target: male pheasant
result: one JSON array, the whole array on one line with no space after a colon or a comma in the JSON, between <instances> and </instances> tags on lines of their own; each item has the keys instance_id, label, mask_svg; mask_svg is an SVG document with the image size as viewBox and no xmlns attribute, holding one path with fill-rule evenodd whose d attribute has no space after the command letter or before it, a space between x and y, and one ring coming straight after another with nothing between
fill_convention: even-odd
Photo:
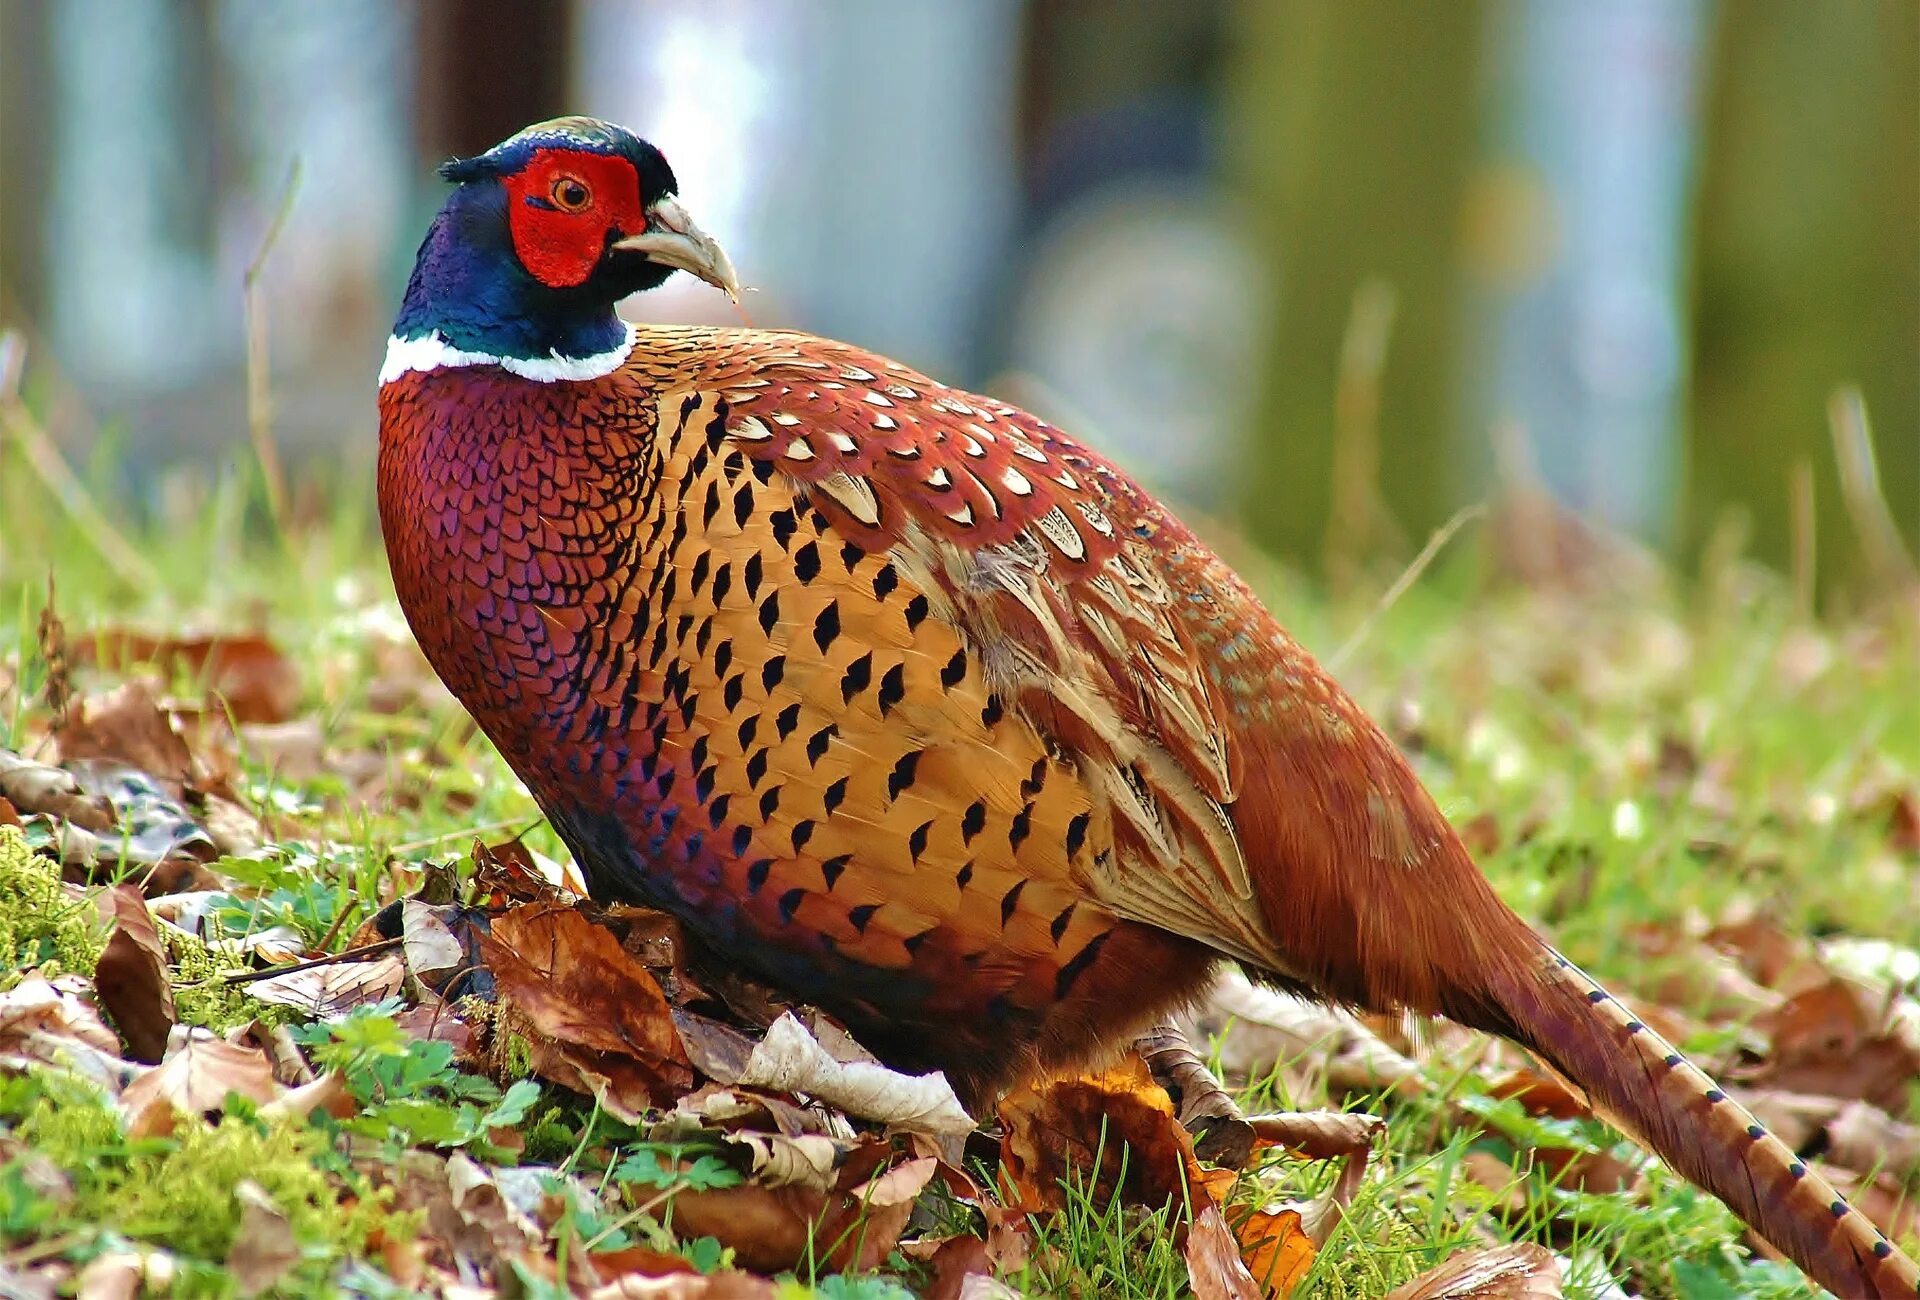
<instances>
[{"instance_id":1,"label":"male pheasant","mask_svg":"<svg viewBox=\"0 0 1920 1300\"><path fill-rule=\"evenodd\" d=\"M1604 1112L1730 1206L1819 1281L1843 1295L1917 1294L1920 1272L1788 1149L1502 904L1394 746L1207 547L1122 471L1040 419L849 345L787 332L626 325L613 306L682 269L734 294L728 259L687 217L663 155L616 125L571 117L538 125L440 174L457 185L422 245L380 377L379 509L399 598L426 655L533 792L601 898L630 898L674 912L697 942L771 984L830 1010L895 1066L943 1069L971 1105L1028 1072L1097 1057L1200 992L1223 957L1273 985L1357 1007L1435 1012L1518 1041L1578 1083Z\"/></svg>"}]
</instances>

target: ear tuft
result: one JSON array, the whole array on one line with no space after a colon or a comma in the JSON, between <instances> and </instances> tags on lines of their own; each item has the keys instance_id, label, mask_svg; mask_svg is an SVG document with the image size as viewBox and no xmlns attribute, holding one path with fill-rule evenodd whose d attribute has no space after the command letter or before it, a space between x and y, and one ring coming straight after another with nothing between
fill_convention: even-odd
<instances>
[{"instance_id":1,"label":"ear tuft","mask_svg":"<svg viewBox=\"0 0 1920 1300\"><path fill-rule=\"evenodd\" d=\"M436 172L442 180L457 184L500 176L499 160L491 155L493 151L469 158L451 158L439 165Z\"/></svg>"}]
</instances>

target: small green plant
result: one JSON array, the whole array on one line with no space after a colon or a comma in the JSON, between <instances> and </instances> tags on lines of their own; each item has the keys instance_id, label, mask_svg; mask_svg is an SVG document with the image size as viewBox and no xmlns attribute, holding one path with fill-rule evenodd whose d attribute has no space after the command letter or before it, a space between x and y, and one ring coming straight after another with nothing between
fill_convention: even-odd
<instances>
[{"instance_id":1,"label":"small green plant","mask_svg":"<svg viewBox=\"0 0 1920 1300\"><path fill-rule=\"evenodd\" d=\"M519 1079L503 1091L493 1080L456 1069L452 1044L412 1037L393 1018L399 1002L390 1000L356 1009L339 1023L294 1028L295 1039L310 1048L317 1064L343 1072L361 1111L338 1124L341 1131L380 1142L386 1151L396 1154L405 1147L464 1148L487 1159L506 1160L510 1154L491 1141L491 1132L521 1125L541 1095L538 1083Z\"/></svg>"}]
</instances>

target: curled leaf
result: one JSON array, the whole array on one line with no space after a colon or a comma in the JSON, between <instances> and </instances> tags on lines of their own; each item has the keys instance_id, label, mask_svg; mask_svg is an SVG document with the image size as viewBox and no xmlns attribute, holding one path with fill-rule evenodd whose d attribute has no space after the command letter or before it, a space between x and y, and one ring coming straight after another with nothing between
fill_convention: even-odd
<instances>
[{"instance_id":1,"label":"curled leaf","mask_svg":"<svg viewBox=\"0 0 1920 1300\"><path fill-rule=\"evenodd\" d=\"M775 1021L753 1051L738 1082L744 1086L809 1094L856 1117L891 1125L902 1130L940 1135L970 1133L975 1125L941 1073L908 1076L868 1062L843 1063L834 1059L795 1016L788 1012Z\"/></svg>"}]
</instances>

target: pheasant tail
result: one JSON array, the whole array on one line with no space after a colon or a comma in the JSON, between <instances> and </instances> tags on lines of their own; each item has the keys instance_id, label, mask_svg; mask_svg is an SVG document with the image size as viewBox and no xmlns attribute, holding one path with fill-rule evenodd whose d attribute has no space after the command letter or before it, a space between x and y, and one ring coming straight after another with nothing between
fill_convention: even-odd
<instances>
[{"instance_id":1,"label":"pheasant tail","mask_svg":"<svg viewBox=\"0 0 1920 1300\"><path fill-rule=\"evenodd\" d=\"M1587 1093L1596 1111L1661 1155L1678 1172L1718 1196L1746 1222L1837 1296L1911 1297L1920 1294L1920 1269L1775 1135L1582 970L1548 947L1534 964L1517 964L1490 980L1492 996L1513 1020L1514 1035Z\"/></svg>"}]
</instances>

